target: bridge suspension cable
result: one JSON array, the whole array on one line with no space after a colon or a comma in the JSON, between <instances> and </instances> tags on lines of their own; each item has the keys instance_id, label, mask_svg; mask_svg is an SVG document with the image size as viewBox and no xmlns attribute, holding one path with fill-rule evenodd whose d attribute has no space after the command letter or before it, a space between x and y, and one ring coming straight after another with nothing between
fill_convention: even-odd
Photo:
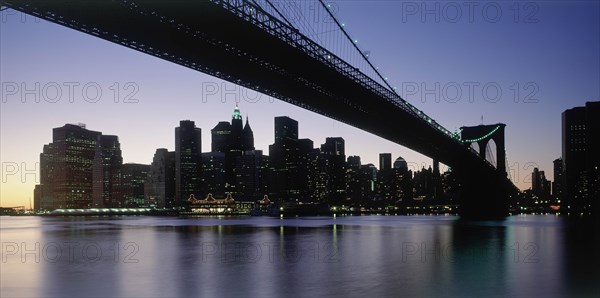
<instances>
[{"instance_id":1,"label":"bridge suspension cable","mask_svg":"<svg viewBox=\"0 0 600 298\"><path fill-rule=\"evenodd\" d=\"M500 125L498 125L489 132L486 134L478 138L468 139L462 139L460 136L460 131L462 131L463 130L459 130L458 135L459 140L464 143L471 143L478 142L487 138L490 136L500 128Z\"/></svg>"},{"instance_id":2,"label":"bridge suspension cable","mask_svg":"<svg viewBox=\"0 0 600 298\"><path fill-rule=\"evenodd\" d=\"M329 6L324 3L323 0L318 0L322 6L338 27L339 29L350 42L352 45L361 56L364 60L389 89L389 90L393 92L399 96L395 89L388 82L387 78L384 78L379 71L369 60L365 53L361 51L357 44L356 40L353 40L348 33L337 19L333 14L329 8Z\"/></svg>"}]
</instances>

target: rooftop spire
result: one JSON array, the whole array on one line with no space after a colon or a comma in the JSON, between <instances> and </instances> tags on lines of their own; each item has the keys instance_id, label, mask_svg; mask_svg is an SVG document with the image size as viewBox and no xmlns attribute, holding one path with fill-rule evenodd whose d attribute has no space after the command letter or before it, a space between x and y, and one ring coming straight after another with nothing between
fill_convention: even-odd
<instances>
[{"instance_id":1,"label":"rooftop spire","mask_svg":"<svg viewBox=\"0 0 600 298\"><path fill-rule=\"evenodd\" d=\"M241 113L238 106L237 101L236 104L232 117L232 119L239 119L241 120L242 118Z\"/></svg>"}]
</instances>

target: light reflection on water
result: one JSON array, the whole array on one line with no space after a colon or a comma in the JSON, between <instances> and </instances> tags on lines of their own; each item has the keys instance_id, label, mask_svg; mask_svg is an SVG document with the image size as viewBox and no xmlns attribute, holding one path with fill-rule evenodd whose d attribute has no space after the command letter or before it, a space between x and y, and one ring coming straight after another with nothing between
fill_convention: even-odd
<instances>
[{"instance_id":1,"label":"light reflection on water","mask_svg":"<svg viewBox=\"0 0 600 298\"><path fill-rule=\"evenodd\" d=\"M600 294L599 288L598 225L552 216L515 216L503 221L468 222L449 216L356 216L332 218L319 217L285 219L262 217L230 217L186 219L158 217L74 218L0 217L2 249L0 296L75 296L161 297L170 296L234 297L327 296L525 296L562 297Z\"/></svg>"}]
</instances>

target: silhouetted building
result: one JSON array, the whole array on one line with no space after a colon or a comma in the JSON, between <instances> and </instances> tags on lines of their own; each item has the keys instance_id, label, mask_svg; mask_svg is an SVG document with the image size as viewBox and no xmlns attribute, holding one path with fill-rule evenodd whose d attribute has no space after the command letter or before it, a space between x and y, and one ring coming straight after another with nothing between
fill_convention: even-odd
<instances>
[{"instance_id":1,"label":"silhouetted building","mask_svg":"<svg viewBox=\"0 0 600 298\"><path fill-rule=\"evenodd\" d=\"M288 140L298 140L298 123L297 121L286 116L275 117L275 144L279 141Z\"/></svg>"},{"instance_id":2,"label":"silhouetted building","mask_svg":"<svg viewBox=\"0 0 600 298\"><path fill-rule=\"evenodd\" d=\"M236 176L236 191L240 199L249 201L253 201L263 197L265 193L265 178L267 174L268 164L266 155L265 157L261 150L249 150L243 152L243 154L237 157L235 170Z\"/></svg>"},{"instance_id":3,"label":"silhouetted building","mask_svg":"<svg viewBox=\"0 0 600 298\"><path fill-rule=\"evenodd\" d=\"M127 163L122 166L121 172L122 178L122 194L123 198L119 207L148 207L145 200L145 192L144 188L148 175L150 169L150 165L133 163Z\"/></svg>"},{"instance_id":4,"label":"silhouetted building","mask_svg":"<svg viewBox=\"0 0 600 298\"><path fill-rule=\"evenodd\" d=\"M246 121L242 134L242 150L245 151L250 151L255 150L254 143L254 135L252 130L250 126L248 117L246 117Z\"/></svg>"},{"instance_id":5,"label":"silhouetted building","mask_svg":"<svg viewBox=\"0 0 600 298\"><path fill-rule=\"evenodd\" d=\"M413 176L413 195L415 200L420 201L429 200L435 198L435 192L434 173L431 167L427 169L423 168L419 171L415 172Z\"/></svg>"},{"instance_id":6,"label":"silhouetted building","mask_svg":"<svg viewBox=\"0 0 600 298\"><path fill-rule=\"evenodd\" d=\"M38 211L41 210L41 205L42 189L42 185L40 184L34 186L34 211Z\"/></svg>"},{"instance_id":7,"label":"silhouetted building","mask_svg":"<svg viewBox=\"0 0 600 298\"><path fill-rule=\"evenodd\" d=\"M377 194L377 177L378 171L374 164L367 164L365 165L361 165L360 172L360 181L362 185L362 190L364 195L363 200L361 204L365 205L371 202L376 198Z\"/></svg>"},{"instance_id":8,"label":"silhouetted building","mask_svg":"<svg viewBox=\"0 0 600 298\"><path fill-rule=\"evenodd\" d=\"M460 186L459 180L457 179L457 175L452 171L449 170L442 174L442 187L445 199L451 204L456 203L458 197Z\"/></svg>"},{"instance_id":9,"label":"silhouetted building","mask_svg":"<svg viewBox=\"0 0 600 298\"><path fill-rule=\"evenodd\" d=\"M203 182L203 190L206 194L211 193L216 196L224 196L226 191L225 186L226 175L225 164L225 152L211 152L209 153L202 153L202 160Z\"/></svg>"},{"instance_id":10,"label":"silhouetted building","mask_svg":"<svg viewBox=\"0 0 600 298\"><path fill-rule=\"evenodd\" d=\"M362 196L364 195L363 186L361 182L360 167L361 169L361 161L360 156L350 156L347 158L346 177L347 185L346 189L347 193L347 197L350 199L353 204L359 205L362 200Z\"/></svg>"},{"instance_id":11,"label":"silhouetted building","mask_svg":"<svg viewBox=\"0 0 600 298\"><path fill-rule=\"evenodd\" d=\"M85 129L85 124L66 124L65 126L53 129L53 142L45 146L40 156L40 186L38 192L39 209L50 210L61 208L87 208L91 206L93 201L93 167L97 141L100 132Z\"/></svg>"},{"instance_id":12,"label":"silhouetted building","mask_svg":"<svg viewBox=\"0 0 600 298\"><path fill-rule=\"evenodd\" d=\"M300 189L301 183L299 177L299 171L300 151L298 139L298 122L288 117L275 117L275 124L274 128L275 136L275 143L269 146L269 185L268 189L270 197L278 201L295 199L300 196Z\"/></svg>"},{"instance_id":13,"label":"silhouetted building","mask_svg":"<svg viewBox=\"0 0 600 298\"><path fill-rule=\"evenodd\" d=\"M170 152L164 148L156 149L148 174L144 187L144 194L147 206L155 206L159 208L170 208L175 207L175 188L176 184L175 175L175 152Z\"/></svg>"},{"instance_id":14,"label":"silhouetted building","mask_svg":"<svg viewBox=\"0 0 600 298\"><path fill-rule=\"evenodd\" d=\"M238 153L244 150L243 145L243 122L241 113L236 103L234 111L232 115L231 124L231 132L229 142L229 151L235 151Z\"/></svg>"},{"instance_id":15,"label":"silhouetted building","mask_svg":"<svg viewBox=\"0 0 600 298\"><path fill-rule=\"evenodd\" d=\"M562 113L562 157L564 165L564 200L561 200L562 208L569 212L588 212L592 210L595 203L597 208L600 208L598 202L600 194L600 158L598 152L600 152L600 146L598 140L600 133L600 102L587 102L585 107L577 107L567 110Z\"/></svg>"},{"instance_id":16,"label":"silhouetted building","mask_svg":"<svg viewBox=\"0 0 600 298\"><path fill-rule=\"evenodd\" d=\"M321 145L321 151L317 161L318 193L319 201L333 203L342 203L345 198L347 185L346 186L345 146L345 142L343 138L337 137L327 137L325 143Z\"/></svg>"},{"instance_id":17,"label":"silhouetted building","mask_svg":"<svg viewBox=\"0 0 600 298\"><path fill-rule=\"evenodd\" d=\"M413 192L412 175L412 171L409 171L407 163L402 157L398 157L394 162L392 172L390 190L394 200L398 203L406 204L412 202Z\"/></svg>"},{"instance_id":18,"label":"silhouetted building","mask_svg":"<svg viewBox=\"0 0 600 298\"><path fill-rule=\"evenodd\" d=\"M189 196L193 194L198 197L201 193L202 172L201 129L196 127L194 121L185 120L180 122L180 126L175 129L175 144L176 184L176 191L175 200L177 206L184 206Z\"/></svg>"},{"instance_id":19,"label":"silhouetted building","mask_svg":"<svg viewBox=\"0 0 600 298\"><path fill-rule=\"evenodd\" d=\"M562 158L559 158L553 161L554 172L553 170L554 176L554 180L552 183L552 196L556 199L561 199L562 197L564 181L564 177L563 162Z\"/></svg>"},{"instance_id":20,"label":"silhouetted building","mask_svg":"<svg viewBox=\"0 0 600 298\"><path fill-rule=\"evenodd\" d=\"M240 190L236 189L237 185L237 176L236 169L239 165L237 163L246 151L254 151L254 135L249 123L248 116L244 127L242 117L239 107L236 105L232 114L231 123L225 122L220 122L211 130L212 140L212 152L220 152L224 153L223 168L224 170L223 183L221 183L221 175L215 170L214 165L208 165L203 169L211 172L212 178L204 179L212 184L204 187L204 190L212 193L211 189L217 192L212 194L220 194L221 191L233 194L240 194ZM220 161L216 159L218 155L211 156L205 156L218 163Z\"/></svg>"},{"instance_id":21,"label":"silhouetted building","mask_svg":"<svg viewBox=\"0 0 600 298\"><path fill-rule=\"evenodd\" d=\"M392 160L392 156L391 153L380 153L379 156L379 171L383 171L390 170L392 165L391 160Z\"/></svg>"},{"instance_id":22,"label":"silhouetted building","mask_svg":"<svg viewBox=\"0 0 600 298\"><path fill-rule=\"evenodd\" d=\"M395 201L395 194L392 188L393 179L392 164L392 157L391 153L379 153L379 170L377 173L377 190L379 199L386 202L390 202Z\"/></svg>"},{"instance_id":23,"label":"silhouetted building","mask_svg":"<svg viewBox=\"0 0 600 298\"><path fill-rule=\"evenodd\" d=\"M539 171L538 168L534 168L532 175L532 193L541 199L548 199L550 195L550 182L546 179L544 171Z\"/></svg>"},{"instance_id":24,"label":"silhouetted building","mask_svg":"<svg viewBox=\"0 0 600 298\"><path fill-rule=\"evenodd\" d=\"M408 171L408 165L406 161L401 157L399 157L394 161L393 168L396 169L402 170L404 171Z\"/></svg>"},{"instance_id":25,"label":"silhouetted building","mask_svg":"<svg viewBox=\"0 0 600 298\"><path fill-rule=\"evenodd\" d=\"M231 124L226 121L222 121L217 124L211 131L211 136L212 140L211 146L212 152L221 152L225 153L228 149L229 143L229 138L231 134Z\"/></svg>"},{"instance_id":26,"label":"silhouetted building","mask_svg":"<svg viewBox=\"0 0 600 298\"><path fill-rule=\"evenodd\" d=\"M121 167L123 163L119 140L117 136L107 135L100 135L98 136L93 168L93 206L98 207L103 207L107 208L119 206L119 201L123 198L120 192L121 182Z\"/></svg>"},{"instance_id":27,"label":"silhouetted building","mask_svg":"<svg viewBox=\"0 0 600 298\"><path fill-rule=\"evenodd\" d=\"M298 150L299 158L298 156L297 175L297 182L298 192L297 199L301 201L311 201L312 199L310 189L310 185L314 182L314 178L312 164L314 159L318 158L320 151L318 148L314 148L314 143L312 140L304 138L306 139L298 139Z\"/></svg>"}]
</instances>

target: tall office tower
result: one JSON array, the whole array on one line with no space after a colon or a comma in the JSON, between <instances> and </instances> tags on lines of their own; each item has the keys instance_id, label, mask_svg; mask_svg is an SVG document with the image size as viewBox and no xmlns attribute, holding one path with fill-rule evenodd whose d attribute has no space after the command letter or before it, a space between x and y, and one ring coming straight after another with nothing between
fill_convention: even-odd
<instances>
[{"instance_id":1,"label":"tall office tower","mask_svg":"<svg viewBox=\"0 0 600 298\"><path fill-rule=\"evenodd\" d=\"M50 210L61 208L87 208L92 206L93 198L93 165L98 137L102 133L85 129L85 124L67 124L62 127L53 129L53 142L45 146L40 157L40 186L37 191L39 204L41 209Z\"/></svg>"},{"instance_id":2,"label":"tall office tower","mask_svg":"<svg viewBox=\"0 0 600 298\"><path fill-rule=\"evenodd\" d=\"M323 179L320 183L322 187L321 193L319 194L323 201L324 200L333 203L341 203L345 197L347 185L346 180L346 168L345 145L344 139L340 137L327 137L325 143L321 145L321 153L319 156L319 170L322 172L317 176Z\"/></svg>"},{"instance_id":3,"label":"tall office tower","mask_svg":"<svg viewBox=\"0 0 600 298\"><path fill-rule=\"evenodd\" d=\"M180 122L180 126L175 129L175 145L176 187L175 204L180 207L185 206L186 202L191 195L198 197L201 195L202 169L201 134L201 129L196 127L194 121L185 120Z\"/></svg>"},{"instance_id":4,"label":"tall office tower","mask_svg":"<svg viewBox=\"0 0 600 298\"><path fill-rule=\"evenodd\" d=\"M392 195L396 198L397 202L408 203L412 202L412 172L409 171L407 162L401 157L398 157L393 163L391 183L391 191ZM438 171L439 189L435 188L435 192L436 191L442 192L441 178L439 178L439 166L437 167ZM434 193L434 198L437 194L439 197L439 193ZM436 168L436 164L434 161L434 169ZM437 182L435 179L433 183Z\"/></svg>"},{"instance_id":5,"label":"tall office tower","mask_svg":"<svg viewBox=\"0 0 600 298\"><path fill-rule=\"evenodd\" d=\"M244 153L236 158L236 163L235 173L236 175L236 191L239 197L243 200L256 200L262 198L265 193L265 170L268 166L266 157L261 150L250 150L242 152Z\"/></svg>"},{"instance_id":6,"label":"tall office tower","mask_svg":"<svg viewBox=\"0 0 600 298\"><path fill-rule=\"evenodd\" d=\"M255 150L254 143L254 135L252 130L250 126L248 117L246 117L246 121L242 134L242 150L244 151L248 151Z\"/></svg>"},{"instance_id":7,"label":"tall office tower","mask_svg":"<svg viewBox=\"0 0 600 298\"><path fill-rule=\"evenodd\" d=\"M298 122L288 117L283 116L281 117L275 117L275 124L274 128L275 142L269 146L269 195L277 200L290 200L298 198L300 195L299 162L300 158L298 139Z\"/></svg>"},{"instance_id":8,"label":"tall office tower","mask_svg":"<svg viewBox=\"0 0 600 298\"><path fill-rule=\"evenodd\" d=\"M534 168L533 172L532 173L532 192L536 195L541 198L548 198L550 194L550 184L548 180L546 179L544 171L539 171L538 168Z\"/></svg>"},{"instance_id":9,"label":"tall office tower","mask_svg":"<svg viewBox=\"0 0 600 298\"><path fill-rule=\"evenodd\" d=\"M120 207L148 207L148 206L145 200L144 188L148 175L150 169L150 165L133 163L127 163L122 166L121 174L122 176L122 199L120 203Z\"/></svg>"},{"instance_id":10,"label":"tall office tower","mask_svg":"<svg viewBox=\"0 0 600 298\"><path fill-rule=\"evenodd\" d=\"M254 136L247 117L245 127L243 124L242 116L239 107L236 105L232 115L231 124L225 122L221 122L212 130L213 142L213 152L221 152L225 153L224 167L225 171L225 179L224 183L225 191L234 194L240 193L236 190L237 180L235 171L238 166L236 163L245 152L254 150Z\"/></svg>"},{"instance_id":11,"label":"tall office tower","mask_svg":"<svg viewBox=\"0 0 600 298\"><path fill-rule=\"evenodd\" d=\"M392 161L391 163L392 157L391 153L380 153L379 156L379 170L381 171L385 171L391 169Z\"/></svg>"},{"instance_id":12,"label":"tall office tower","mask_svg":"<svg viewBox=\"0 0 600 298\"><path fill-rule=\"evenodd\" d=\"M288 140L298 140L298 123L297 121L286 116L275 117L275 144L279 141Z\"/></svg>"},{"instance_id":13,"label":"tall office tower","mask_svg":"<svg viewBox=\"0 0 600 298\"><path fill-rule=\"evenodd\" d=\"M52 143L44 145L42 153L40 153L40 184L35 186L34 193L34 208L36 211L53 209L54 197L54 193L52 188L53 184L54 172L55 167L54 156L55 151Z\"/></svg>"},{"instance_id":14,"label":"tall office tower","mask_svg":"<svg viewBox=\"0 0 600 298\"><path fill-rule=\"evenodd\" d=\"M234 111L232 115L231 126L231 132L229 142L229 151L236 151L240 152L244 149L242 149L243 127L243 122L241 113L236 103Z\"/></svg>"},{"instance_id":15,"label":"tall office tower","mask_svg":"<svg viewBox=\"0 0 600 298\"><path fill-rule=\"evenodd\" d=\"M121 153L120 144L117 136L109 135L98 135L97 143L93 167L93 207L119 207L119 202L121 199L120 189L121 177L120 172L123 161Z\"/></svg>"},{"instance_id":16,"label":"tall office tower","mask_svg":"<svg viewBox=\"0 0 600 298\"><path fill-rule=\"evenodd\" d=\"M170 152L164 148L160 148L155 151L152 163L150 166L147 178L144 185L144 196L147 203L150 207L166 208L172 208L175 204L175 187L176 183L175 178L175 152Z\"/></svg>"},{"instance_id":17,"label":"tall office tower","mask_svg":"<svg viewBox=\"0 0 600 298\"><path fill-rule=\"evenodd\" d=\"M225 152L209 152L207 153L202 153L203 189L207 194L210 193L216 196L224 196L226 191L225 188L226 175L225 162Z\"/></svg>"},{"instance_id":18,"label":"tall office tower","mask_svg":"<svg viewBox=\"0 0 600 298\"><path fill-rule=\"evenodd\" d=\"M393 168L396 169L403 171L408 171L408 165L406 161L406 160L401 157L399 157L394 161L393 166Z\"/></svg>"},{"instance_id":19,"label":"tall office tower","mask_svg":"<svg viewBox=\"0 0 600 298\"><path fill-rule=\"evenodd\" d=\"M600 157L598 153L600 149L598 138L600 134L600 102L587 102L584 107L577 107L567 110L562 113L562 155L564 174L564 182L563 195L565 199L561 200L562 208L567 212L588 212L595 208L600 209L598 202L600 199Z\"/></svg>"},{"instance_id":20,"label":"tall office tower","mask_svg":"<svg viewBox=\"0 0 600 298\"><path fill-rule=\"evenodd\" d=\"M381 199L389 201L392 201L394 197L393 188L392 190L393 175L391 165L392 167L392 157L391 153L379 153L379 170L377 173L377 192L380 198Z\"/></svg>"},{"instance_id":21,"label":"tall office tower","mask_svg":"<svg viewBox=\"0 0 600 298\"><path fill-rule=\"evenodd\" d=\"M554 176L554 180L552 184L552 194L553 198L561 200L560 199L562 198L563 186L564 185L563 164L562 158L559 158L553 161L554 172L553 170Z\"/></svg>"},{"instance_id":22,"label":"tall office tower","mask_svg":"<svg viewBox=\"0 0 600 298\"><path fill-rule=\"evenodd\" d=\"M346 174L347 188L346 186L347 197L350 198L352 204L356 205L360 204L364 195L363 185L361 182L360 167L361 169L361 161L360 156L348 156L346 164L347 164Z\"/></svg>"},{"instance_id":23,"label":"tall office tower","mask_svg":"<svg viewBox=\"0 0 600 298\"><path fill-rule=\"evenodd\" d=\"M232 128L230 123L226 121L220 121L211 131L211 152L227 152L229 144L229 140L231 133Z\"/></svg>"}]
</instances>

